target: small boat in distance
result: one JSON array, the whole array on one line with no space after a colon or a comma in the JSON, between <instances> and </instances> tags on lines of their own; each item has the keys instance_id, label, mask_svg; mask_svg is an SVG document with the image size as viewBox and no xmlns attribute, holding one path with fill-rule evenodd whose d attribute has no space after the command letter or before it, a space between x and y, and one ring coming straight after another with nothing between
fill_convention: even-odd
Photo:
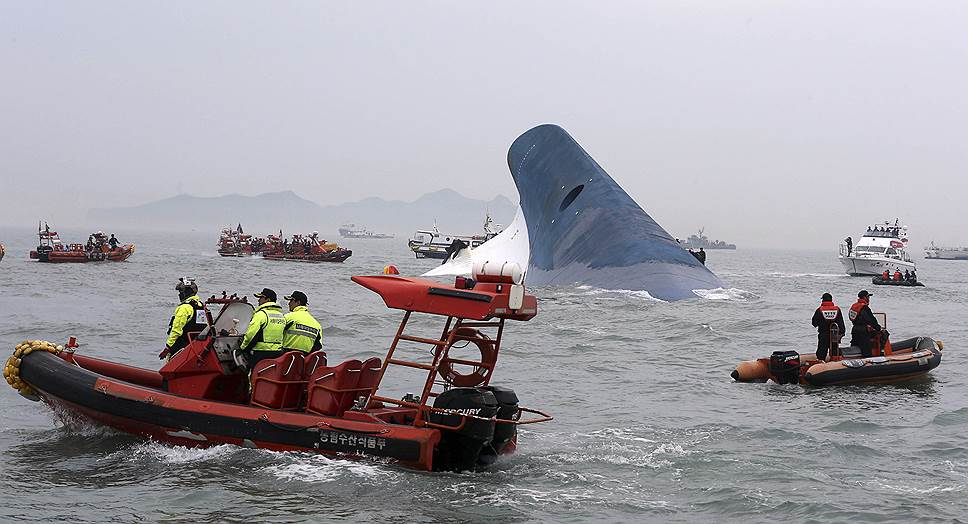
<instances>
[{"instance_id":1,"label":"small boat in distance","mask_svg":"<svg viewBox=\"0 0 968 524\"><path fill-rule=\"evenodd\" d=\"M1 262L5 254L5 249L3 244L1 242L0 245L0 260Z\"/></svg>"},{"instance_id":2,"label":"small boat in distance","mask_svg":"<svg viewBox=\"0 0 968 524\"><path fill-rule=\"evenodd\" d=\"M891 275L896 271L911 271L916 269L915 264L910 257L906 249L908 243L907 226L902 225L897 218L893 225L886 221L882 223L868 226L867 230L857 242L851 246L844 242L840 243L840 251L839 258L847 273L852 276L874 276L882 274L886 269Z\"/></svg>"},{"instance_id":3,"label":"small boat in distance","mask_svg":"<svg viewBox=\"0 0 968 524\"><path fill-rule=\"evenodd\" d=\"M932 240L929 246L924 248L926 259L951 260L968 260L968 248L964 247L946 247L936 246Z\"/></svg>"},{"instance_id":4,"label":"small boat in distance","mask_svg":"<svg viewBox=\"0 0 968 524\"><path fill-rule=\"evenodd\" d=\"M39 244L36 250L30 251L29 258L46 263L82 263L100 261L124 261L134 253L136 247L132 244L121 244L116 241L112 244L107 235L100 231L90 235L87 244L76 243L64 244L56 231L51 231L48 223L44 223L42 228L39 222L38 227Z\"/></svg>"},{"instance_id":5,"label":"small boat in distance","mask_svg":"<svg viewBox=\"0 0 968 524\"><path fill-rule=\"evenodd\" d=\"M338 232L342 238L379 239L394 238L394 235L390 234L376 233L368 230L364 227L359 227L354 224L343 224L338 228Z\"/></svg>"},{"instance_id":6,"label":"small boat in distance","mask_svg":"<svg viewBox=\"0 0 968 524\"><path fill-rule=\"evenodd\" d=\"M220 256L227 257L237 257L250 256L262 252L266 245L265 239L259 238L254 238L250 235L244 233L240 223L235 229L230 227L222 229L218 245L218 252Z\"/></svg>"},{"instance_id":7,"label":"small boat in distance","mask_svg":"<svg viewBox=\"0 0 968 524\"><path fill-rule=\"evenodd\" d=\"M737 245L718 240L711 240L706 236L704 234L704 227L699 229L698 235L690 235L686 241L681 244L684 249L698 249L703 248L707 250L712 249L722 249L735 250Z\"/></svg>"},{"instance_id":8,"label":"small boat in distance","mask_svg":"<svg viewBox=\"0 0 968 524\"><path fill-rule=\"evenodd\" d=\"M277 260L307 262L343 262L352 255L352 250L339 247L336 243L327 242L318 238L318 232L314 232L310 235L303 235L297 234L293 235L291 240L283 240L281 230L279 236L270 235L266 247L263 251L263 257L270 260Z\"/></svg>"},{"instance_id":9,"label":"small boat in distance","mask_svg":"<svg viewBox=\"0 0 968 524\"><path fill-rule=\"evenodd\" d=\"M501 232L501 225L494 224L488 213L485 219L482 234L470 235L456 235L440 233L436 222L431 230L419 230L409 239L408 244L410 248L415 254L416 258L446 259L451 255L453 250L452 245L457 241L463 242L464 247L476 248L497 235Z\"/></svg>"}]
</instances>

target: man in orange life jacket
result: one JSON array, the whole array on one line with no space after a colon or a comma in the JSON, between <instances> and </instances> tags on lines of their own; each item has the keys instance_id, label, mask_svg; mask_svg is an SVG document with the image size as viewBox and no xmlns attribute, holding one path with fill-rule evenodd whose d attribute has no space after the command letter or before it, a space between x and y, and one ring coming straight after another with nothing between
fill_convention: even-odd
<instances>
[{"instance_id":1,"label":"man in orange life jacket","mask_svg":"<svg viewBox=\"0 0 968 524\"><path fill-rule=\"evenodd\" d=\"M900 271L898 270L896 270L893 276L893 280L896 281L901 281L902 275Z\"/></svg>"},{"instance_id":2,"label":"man in orange life jacket","mask_svg":"<svg viewBox=\"0 0 968 524\"><path fill-rule=\"evenodd\" d=\"M839 338L844 336L846 330L841 309L833 303L831 294L825 292L821 298L822 302L813 315L812 325L818 329L818 337L817 358L821 360L826 360L828 351L831 346L831 326L835 324L839 327L839 337L835 342L839 347Z\"/></svg>"},{"instance_id":3,"label":"man in orange life jacket","mask_svg":"<svg viewBox=\"0 0 968 524\"><path fill-rule=\"evenodd\" d=\"M863 356L868 357L872 355L872 345L874 335L882 330L869 306L869 297L871 296L868 291L863 290L858 293L858 301L850 307L849 317L853 324L852 331L851 346L859 347Z\"/></svg>"},{"instance_id":4,"label":"man in orange life jacket","mask_svg":"<svg viewBox=\"0 0 968 524\"><path fill-rule=\"evenodd\" d=\"M886 268L881 275L882 280L886 281L889 280L890 280L890 274L888 270Z\"/></svg>"}]
</instances>

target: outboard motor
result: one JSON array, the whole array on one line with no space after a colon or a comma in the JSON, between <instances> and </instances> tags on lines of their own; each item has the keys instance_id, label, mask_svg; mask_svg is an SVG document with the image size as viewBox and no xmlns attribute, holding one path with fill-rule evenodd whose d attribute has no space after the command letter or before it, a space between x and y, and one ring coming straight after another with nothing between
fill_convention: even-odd
<instances>
[{"instance_id":1,"label":"outboard motor","mask_svg":"<svg viewBox=\"0 0 968 524\"><path fill-rule=\"evenodd\" d=\"M461 471L473 469L477 464L483 448L491 443L495 433L495 422L491 420L481 420L474 418L467 418L462 428L458 430L441 430L441 439L434 457L434 470L450 470ZM484 389L470 388L452 388L436 397L433 408L452 410L453 414L432 412L428 418L431 423L458 428L464 418L460 415L471 415L490 419L499 412L499 405L493 392Z\"/></svg>"},{"instance_id":2,"label":"outboard motor","mask_svg":"<svg viewBox=\"0 0 968 524\"><path fill-rule=\"evenodd\" d=\"M798 352L794 351L774 351L770 357L769 368L770 373L776 380L778 384L799 383L800 375L800 356Z\"/></svg>"},{"instance_id":3,"label":"outboard motor","mask_svg":"<svg viewBox=\"0 0 968 524\"><path fill-rule=\"evenodd\" d=\"M493 438L489 446L485 446L478 462L485 465L493 463L496 459L516 436L516 424L496 423ZM513 420L518 412L518 398L512 389L499 386L487 386L479 389L492 392L498 404L497 418L503 420Z\"/></svg>"}]
</instances>

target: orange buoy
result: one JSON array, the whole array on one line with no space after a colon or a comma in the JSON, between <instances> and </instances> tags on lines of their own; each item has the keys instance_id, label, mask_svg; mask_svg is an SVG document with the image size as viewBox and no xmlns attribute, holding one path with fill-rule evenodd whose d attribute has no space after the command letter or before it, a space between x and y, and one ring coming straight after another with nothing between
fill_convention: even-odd
<instances>
[{"instance_id":1,"label":"orange buoy","mask_svg":"<svg viewBox=\"0 0 968 524\"><path fill-rule=\"evenodd\" d=\"M396 266L394 265L388 265L383 268L383 274L388 275L398 275L400 274Z\"/></svg>"}]
</instances>

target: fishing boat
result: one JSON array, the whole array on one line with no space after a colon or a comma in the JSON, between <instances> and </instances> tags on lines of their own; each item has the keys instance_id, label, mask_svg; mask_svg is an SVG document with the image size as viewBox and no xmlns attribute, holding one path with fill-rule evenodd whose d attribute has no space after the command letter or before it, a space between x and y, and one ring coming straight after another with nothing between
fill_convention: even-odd
<instances>
[{"instance_id":1,"label":"fishing boat","mask_svg":"<svg viewBox=\"0 0 968 524\"><path fill-rule=\"evenodd\" d=\"M352 359L331 366L325 352L290 351L275 359L259 361L248 374L239 343L254 311L244 296L209 297L204 304L204 329L189 335L189 345L174 355L158 372L81 354L72 339L65 347L42 341L25 341L19 345L3 370L8 382L26 398L43 401L58 411L79 414L102 424L146 438L191 448L225 444L280 451L302 451L350 457L368 456L389 459L416 469L465 471L486 467L518 446L518 426L553 420L541 411L520 406L515 391L492 383L507 321L528 321L537 314L537 301L519 282L520 270L504 272L504 264L496 272L482 267L473 280L459 277L452 284L395 276L354 276L351 280L380 295L387 307L405 312L384 358ZM393 394L386 378L403 370L425 374L411 390L419 393ZM441 318L443 326L440 336L412 333L412 323L427 329L425 321L410 323L413 316ZM480 356L459 353L464 347L478 350Z\"/></svg>"},{"instance_id":2,"label":"fishing boat","mask_svg":"<svg viewBox=\"0 0 968 524\"><path fill-rule=\"evenodd\" d=\"M314 232L310 235L294 234L290 240L282 240L281 231L279 236L269 236L266 247L263 251L263 257L270 260L278 260L304 262L343 262L352 255L352 250L340 247L335 243L325 241L318 238L318 232Z\"/></svg>"},{"instance_id":3,"label":"fishing boat","mask_svg":"<svg viewBox=\"0 0 968 524\"><path fill-rule=\"evenodd\" d=\"M852 384L878 384L902 382L921 377L941 364L943 342L925 336L911 338L892 343L886 330L887 318L884 313L875 313L884 330L875 336L871 356L863 356L859 347L840 347L838 342L831 343L829 361L820 361L814 352L800 353L793 351L776 351L769 357L740 362L731 373L731 377L738 382L761 382L772 381L779 384L795 383L817 386ZM829 338L833 341L840 341L840 335L835 324Z\"/></svg>"},{"instance_id":4,"label":"fishing boat","mask_svg":"<svg viewBox=\"0 0 968 524\"><path fill-rule=\"evenodd\" d=\"M852 245L841 242L839 258L848 275L855 276L874 276L879 275L886 270L892 274L896 271L908 271L915 270L916 266L906 250L908 242L907 226L900 224L899 220L895 220L894 225L887 221L869 226L857 243Z\"/></svg>"},{"instance_id":5,"label":"fishing boat","mask_svg":"<svg viewBox=\"0 0 968 524\"><path fill-rule=\"evenodd\" d=\"M456 235L441 233L435 221L432 230L419 230L408 240L408 245L414 253L416 258L447 259L453 254L456 248L455 244L459 242L461 248L467 247L476 248L500 233L500 225L494 224L488 213L483 226L483 233L472 235Z\"/></svg>"},{"instance_id":6,"label":"fishing boat","mask_svg":"<svg viewBox=\"0 0 968 524\"><path fill-rule=\"evenodd\" d=\"M394 235L390 234L377 233L370 231L364 227L359 227L354 224L343 224L338 228L338 232L342 238L381 239L394 238Z\"/></svg>"},{"instance_id":7,"label":"fishing boat","mask_svg":"<svg viewBox=\"0 0 968 524\"><path fill-rule=\"evenodd\" d=\"M2 261L5 254L5 249L3 244L1 242L0 245L0 261Z\"/></svg>"},{"instance_id":8,"label":"fishing boat","mask_svg":"<svg viewBox=\"0 0 968 524\"><path fill-rule=\"evenodd\" d=\"M64 244L56 231L52 231L47 223L44 223L42 228L39 224L38 230L39 244L36 250L30 251L29 258L47 263L82 263L102 261L123 261L130 257L135 251L135 244L119 244L114 247L109 243L109 238L101 231L91 234L86 244L76 243Z\"/></svg>"},{"instance_id":9,"label":"fishing boat","mask_svg":"<svg viewBox=\"0 0 968 524\"><path fill-rule=\"evenodd\" d=\"M254 238L250 235L244 233L242 226L239 224L234 228L231 227L222 229L217 247L219 255L225 257L238 257L251 256L262 252L266 244L265 240L260 238Z\"/></svg>"}]
</instances>

